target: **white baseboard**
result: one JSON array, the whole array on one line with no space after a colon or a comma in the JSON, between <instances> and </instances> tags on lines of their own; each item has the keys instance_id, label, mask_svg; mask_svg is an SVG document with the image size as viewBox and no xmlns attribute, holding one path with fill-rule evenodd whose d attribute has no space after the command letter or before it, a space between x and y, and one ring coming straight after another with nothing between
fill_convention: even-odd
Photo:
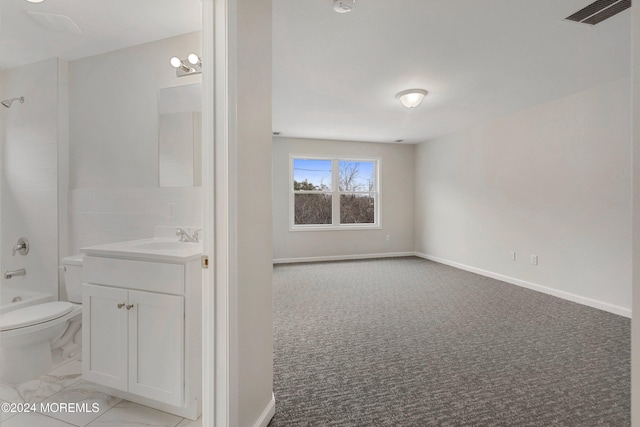
<instances>
[{"instance_id":1,"label":"white baseboard","mask_svg":"<svg viewBox=\"0 0 640 427\"><path fill-rule=\"evenodd\" d=\"M390 253L383 253L361 254L330 256L304 257L290 258L283 258L273 259L273 264L292 263L319 262L328 261L350 260L367 259L379 258L400 257L414 256L415 252L394 252Z\"/></svg>"},{"instance_id":2,"label":"white baseboard","mask_svg":"<svg viewBox=\"0 0 640 427\"><path fill-rule=\"evenodd\" d=\"M272 396L270 401L267 405L262 413L255 423L253 427L266 427L269 423L273 417L275 413L275 397L272 392Z\"/></svg>"},{"instance_id":3,"label":"white baseboard","mask_svg":"<svg viewBox=\"0 0 640 427\"><path fill-rule=\"evenodd\" d=\"M563 291L558 290L537 284L481 269L445 259L418 252L414 252L415 256L471 272L522 287L540 292L591 307L629 318L632 316L631 310L626 308Z\"/></svg>"}]
</instances>

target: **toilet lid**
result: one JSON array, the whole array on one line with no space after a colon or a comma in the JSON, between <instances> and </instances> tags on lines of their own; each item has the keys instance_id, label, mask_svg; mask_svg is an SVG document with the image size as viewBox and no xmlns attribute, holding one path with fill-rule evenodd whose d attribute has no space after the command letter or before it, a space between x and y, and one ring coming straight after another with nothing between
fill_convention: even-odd
<instances>
[{"instance_id":1,"label":"toilet lid","mask_svg":"<svg viewBox=\"0 0 640 427\"><path fill-rule=\"evenodd\" d=\"M20 328L44 322L63 316L72 310L73 304L69 302L57 301L34 305L19 309L0 315L0 331L3 331Z\"/></svg>"}]
</instances>

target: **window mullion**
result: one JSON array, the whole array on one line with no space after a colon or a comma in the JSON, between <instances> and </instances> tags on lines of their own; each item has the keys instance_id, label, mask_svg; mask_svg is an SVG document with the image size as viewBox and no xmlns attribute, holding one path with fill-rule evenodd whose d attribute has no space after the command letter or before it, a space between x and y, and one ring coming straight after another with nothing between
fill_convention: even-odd
<instances>
[{"instance_id":1,"label":"window mullion","mask_svg":"<svg viewBox=\"0 0 640 427\"><path fill-rule=\"evenodd\" d=\"M339 159L332 159L332 191L332 225L336 226L340 225L340 199L339 176Z\"/></svg>"}]
</instances>

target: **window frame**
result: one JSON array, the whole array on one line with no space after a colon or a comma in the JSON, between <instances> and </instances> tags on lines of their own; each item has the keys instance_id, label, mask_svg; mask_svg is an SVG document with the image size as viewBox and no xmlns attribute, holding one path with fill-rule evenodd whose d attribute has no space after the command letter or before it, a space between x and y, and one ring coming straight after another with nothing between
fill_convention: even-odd
<instances>
[{"instance_id":1,"label":"window frame","mask_svg":"<svg viewBox=\"0 0 640 427\"><path fill-rule=\"evenodd\" d=\"M382 228L381 201L381 167L382 159L379 157L367 157L323 155L290 154L289 157L289 231L326 231L349 230L373 230ZM306 191L294 190L294 162L296 159L301 160L331 160L331 174L332 178L331 187L331 191L324 191L320 190L312 191ZM328 194L331 193L332 201L332 224L295 224L295 194ZM374 192L368 192L340 191L339 180L339 169L341 161L354 162L370 162L374 163ZM363 193L374 194L374 222L363 224L340 224L340 198L342 194L353 194L355 193Z\"/></svg>"}]
</instances>

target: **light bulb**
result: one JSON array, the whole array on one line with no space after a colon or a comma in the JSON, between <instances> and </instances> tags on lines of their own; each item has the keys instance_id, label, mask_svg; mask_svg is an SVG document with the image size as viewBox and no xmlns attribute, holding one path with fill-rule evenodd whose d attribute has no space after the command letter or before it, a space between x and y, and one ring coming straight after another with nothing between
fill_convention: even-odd
<instances>
[{"instance_id":1,"label":"light bulb","mask_svg":"<svg viewBox=\"0 0 640 427\"><path fill-rule=\"evenodd\" d=\"M183 64L181 60L177 57L173 56L170 60L171 65L175 68L179 68L184 65Z\"/></svg>"},{"instance_id":2,"label":"light bulb","mask_svg":"<svg viewBox=\"0 0 640 427\"><path fill-rule=\"evenodd\" d=\"M192 53L190 55L189 53L187 60L188 58L189 63L193 64L191 65L196 65L200 63L200 59L197 54Z\"/></svg>"}]
</instances>

